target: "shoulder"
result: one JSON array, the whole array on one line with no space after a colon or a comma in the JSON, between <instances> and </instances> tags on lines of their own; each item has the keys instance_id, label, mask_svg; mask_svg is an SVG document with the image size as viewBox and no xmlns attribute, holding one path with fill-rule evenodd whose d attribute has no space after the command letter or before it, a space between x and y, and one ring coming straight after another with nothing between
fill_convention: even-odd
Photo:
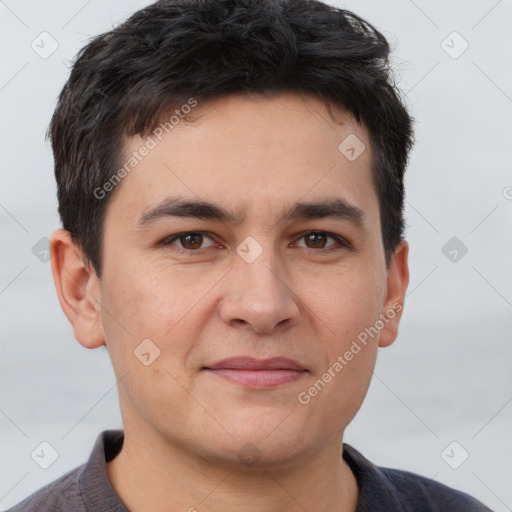
<instances>
[{"instance_id":1,"label":"shoulder","mask_svg":"<svg viewBox=\"0 0 512 512\"><path fill-rule=\"evenodd\" d=\"M106 468L106 464L118 454L123 444L124 434L123 430L106 430L99 434L87 462L77 467L58 479L48 484L29 496L6 512L86 512L96 510L108 510L112 512L128 512L122 503L109 482Z\"/></svg>"},{"instance_id":2,"label":"shoulder","mask_svg":"<svg viewBox=\"0 0 512 512\"><path fill-rule=\"evenodd\" d=\"M459 491L439 482L411 472L374 465L353 447L344 444L343 457L350 467L354 474L358 483L360 493L357 512L365 512L373 510L400 512L444 512L448 510L452 512L493 512L488 507L466 493Z\"/></svg>"},{"instance_id":3,"label":"shoulder","mask_svg":"<svg viewBox=\"0 0 512 512\"><path fill-rule=\"evenodd\" d=\"M452 488L444 484L414 473L406 471L388 468L379 467L380 470L403 503L408 503L414 506L419 510L432 511L442 511L449 510L453 512L490 512L489 508L471 496L461 491Z\"/></svg>"},{"instance_id":4,"label":"shoulder","mask_svg":"<svg viewBox=\"0 0 512 512\"><path fill-rule=\"evenodd\" d=\"M79 475L84 466L82 465L69 472L58 479L46 485L24 499L13 507L7 510L7 512L58 512L72 510L76 512L86 511L79 487Z\"/></svg>"}]
</instances>

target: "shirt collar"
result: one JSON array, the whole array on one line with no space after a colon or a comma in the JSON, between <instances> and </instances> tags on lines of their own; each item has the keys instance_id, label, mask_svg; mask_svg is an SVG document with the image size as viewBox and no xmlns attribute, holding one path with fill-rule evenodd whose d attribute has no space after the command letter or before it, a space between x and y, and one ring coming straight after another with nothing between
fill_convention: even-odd
<instances>
[{"instance_id":1,"label":"shirt collar","mask_svg":"<svg viewBox=\"0 0 512 512\"><path fill-rule=\"evenodd\" d=\"M111 512L129 512L122 502L109 481L106 467L106 463L111 461L121 450L124 439L124 434L123 430L105 430L97 438L89 459L82 470L79 477L79 485L81 493L87 509L92 511L99 510L108 510Z\"/></svg>"},{"instance_id":2,"label":"shirt collar","mask_svg":"<svg viewBox=\"0 0 512 512\"><path fill-rule=\"evenodd\" d=\"M124 438L124 430L107 430L100 433L97 438L88 462L84 466L79 477L79 484L81 493L88 510L108 510L112 512L129 512L113 488L108 478L106 464L115 458L122 449ZM343 443L343 458L347 463L354 474L359 488L359 497L356 512L368 512L376 510L400 510L399 502L390 490L389 482L379 468L369 461L353 447Z\"/></svg>"}]
</instances>

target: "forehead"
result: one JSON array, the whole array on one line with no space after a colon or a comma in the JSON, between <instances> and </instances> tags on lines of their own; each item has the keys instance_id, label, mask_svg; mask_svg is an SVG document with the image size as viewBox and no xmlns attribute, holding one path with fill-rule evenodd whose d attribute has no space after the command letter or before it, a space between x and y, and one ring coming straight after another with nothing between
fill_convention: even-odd
<instances>
[{"instance_id":1,"label":"forehead","mask_svg":"<svg viewBox=\"0 0 512 512\"><path fill-rule=\"evenodd\" d=\"M124 164L145 146L150 147L121 181L111 202L123 208L125 215L140 217L164 202L167 197L180 197L186 200L228 204L233 216L241 219L257 212L258 216L283 214L283 205L291 206L300 200L310 202L317 198L343 196L347 203L361 208L375 200L370 170L371 160L370 142L366 129L343 109L333 106L334 121L322 100L308 95L285 94L268 97L247 94L230 96L202 103L198 101L191 115L192 121L181 120L170 129L153 132L148 138L132 137L125 141Z\"/></svg>"}]
</instances>

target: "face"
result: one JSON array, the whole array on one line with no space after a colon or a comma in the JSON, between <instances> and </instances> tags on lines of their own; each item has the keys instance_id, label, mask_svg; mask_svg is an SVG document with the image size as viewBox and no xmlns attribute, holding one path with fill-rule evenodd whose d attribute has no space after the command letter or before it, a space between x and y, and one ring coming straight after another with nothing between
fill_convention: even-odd
<instances>
[{"instance_id":1,"label":"face","mask_svg":"<svg viewBox=\"0 0 512 512\"><path fill-rule=\"evenodd\" d=\"M250 441L268 463L285 463L321 451L327 444L338 439L359 408L368 389L378 347L393 342L407 280L403 250L386 271L380 226L379 208L370 173L371 156L369 134L341 109L336 109L336 124L321 101L312 97L289 94L269 98L241 95L196 105L194 123L181 122L160 140L120 183L106 210L102 258L103 272L98 288L100 328L117 376L124 423L203 458L236 460L240 449ZM341 144L349 136L358 138L366 148L357 158ZM137 136L126 142L126 159L148 141ZM229 358L248 358L233 362L221 363ZM261 360L287 358L271 362Z\"/></svg>"}]
</instances>

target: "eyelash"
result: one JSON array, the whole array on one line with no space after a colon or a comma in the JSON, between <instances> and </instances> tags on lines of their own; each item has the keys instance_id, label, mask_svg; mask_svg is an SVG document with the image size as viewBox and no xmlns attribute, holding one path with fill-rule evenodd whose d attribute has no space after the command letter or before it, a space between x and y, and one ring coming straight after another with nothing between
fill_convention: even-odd
<instances>
[{"instance_id":1,"label":"eyelash","mask_svg":"<svg viewBox=\"0 0 512 512\"><path fill-rule=\"evenodd\" d=\"M302 248L313 252L319 252L328 253L334 250L338 250L342 248L352 249L352 245L347 240L340 236L330 232L315 230L312 230L301 233L300 235L296 240L298 241L311 234L324 234L336 240L337 244L326 248L312 248L304 247ZM166 247L173 244L171 243L186 235L201 235L206 236L214 241L215 241L207 232L201 231L186 231L171 236L164 239L161 243L161 245ZM186 249L176 245L174 250L182 253L193 254L201 254L210 247L202 249Z\"/></svg>"}]
</instances>

